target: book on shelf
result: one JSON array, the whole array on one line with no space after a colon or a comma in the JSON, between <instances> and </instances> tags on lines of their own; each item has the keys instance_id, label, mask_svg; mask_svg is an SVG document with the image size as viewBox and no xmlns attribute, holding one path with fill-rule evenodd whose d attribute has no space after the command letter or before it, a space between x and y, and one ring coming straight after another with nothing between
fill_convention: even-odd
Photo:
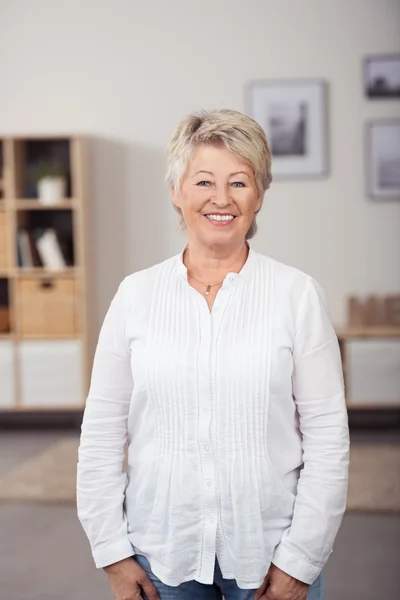
<instances>
[{"instance_id":1,"label":"book on shelf","mask_svg":"<svg viewBox=\"0 0 400 600\"><path fill-rule=\"evenodd\" d=\"M65 269L71 262L65 242L61 236L52 228L39 228L32 230L28 230L24 228L19 228L17 235L18 265L22 268L35 268L40 267L52 271L59 271Z\"/></svg>"},{"instance_id":2,"label":"book on shelf","mask_svg":"<svg viewBox=\"0 0 400 600\"><path fill-rule=\"evenodd\" d=\"M41 258L44 267L49 270L55 270L55 271L64 269L67 265L58 242L56 234L53 229L46 229L42 232L36 234L36 244L40 258Z\"/></svg>"},{"instance_id":3,"label":"book on shelf","mask_svg":"<svg viewBox=\"0 0 400 600\"><path fill-rule=\"evenodd\" d=\"M18 262L19 266L24 267L30 268L34 266L32 253L30 245L29 236L29 232L25 229L20 228L17 233L18 253Z\"/></svg>"}]
</instances>

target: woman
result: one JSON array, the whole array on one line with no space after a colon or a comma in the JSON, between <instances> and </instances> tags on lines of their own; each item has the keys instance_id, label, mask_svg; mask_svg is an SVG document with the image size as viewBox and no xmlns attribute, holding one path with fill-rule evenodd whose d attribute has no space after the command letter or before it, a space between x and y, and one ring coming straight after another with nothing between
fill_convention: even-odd
<instances>
[{"instance_id":1,"label":"woman","mask_svg":"<svg viewBox=\"0 0 400 600\"><path fill-rule=\"evenodd\" d=\"M322 570L330 554L345 508L348 468L348 432L340 354L322 290L310 276L253 251L247 242L256 232L256 217L271 180L271 155L264 132L254 120L235 111L221 110L187 116L175 131L168 150L168 176L173 202L187 229L188 244L180 255L123 279L101 328L81 433L77 489L78 515L90 542L96 566L106 571L116 600L154 599L297 600L321 600L323 596ZM127 475L123 469L125 443L128 447Z\"/></svg>"}]
</instances>

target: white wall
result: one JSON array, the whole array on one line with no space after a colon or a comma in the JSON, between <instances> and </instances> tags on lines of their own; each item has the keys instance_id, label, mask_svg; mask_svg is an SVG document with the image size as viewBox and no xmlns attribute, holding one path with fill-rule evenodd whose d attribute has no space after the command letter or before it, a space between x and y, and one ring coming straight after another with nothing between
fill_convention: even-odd
<instances>
[{"instance_id":1,"label":"white wall","mask_svg":"<svg viewBox=\"0 0 400 600\"><path fill-rule=\"evenodd\" d=\"M388 293L400 291L400 202L374 203L365 196L363 130L367 118L400 117L400 101L371 102L363 98L361 61L365 54L400 52L400 1L394 0L177 0L144 2L123 0L0 0L0 135L13 134L73 132L93 135L93 179L96 207L94 216L97 317L98 325L119 280L127 273L147 266L180 250L183 244L164 182L164 148L179 118L195 108L225 107L244 110L243 86L248 80L263 78L326 78L330 86L331 174L321 181L274 183L266 199L254 248L303 269L318 279L327 292L334 320L339 323L344 319L346 294Z\"/></svg>"}]
</instances>

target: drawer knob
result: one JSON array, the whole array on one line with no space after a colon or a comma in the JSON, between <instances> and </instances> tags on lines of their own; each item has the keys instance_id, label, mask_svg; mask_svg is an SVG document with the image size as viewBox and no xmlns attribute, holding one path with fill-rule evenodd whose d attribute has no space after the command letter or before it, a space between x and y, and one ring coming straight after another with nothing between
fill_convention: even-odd
<instances>
[{"instance_id":1,"label":"drawer knob","mask_svg":"<svg viewBox=\"0 0 400 600\"><path fill-rule=\"evenodd\" d=\"M40 287L45 289L49 289L53 288L54 284L53 281L48 279L49 280L42 280L40 283Z\"/></svg>"}]
</instances>

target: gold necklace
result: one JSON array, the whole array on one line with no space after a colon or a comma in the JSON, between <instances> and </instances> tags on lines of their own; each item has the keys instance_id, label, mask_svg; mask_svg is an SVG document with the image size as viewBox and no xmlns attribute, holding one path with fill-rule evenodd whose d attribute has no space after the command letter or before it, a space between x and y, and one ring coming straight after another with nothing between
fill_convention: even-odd
<instances>
[{"instance_id":1,"label":"gold necklace","mask_svg":"<svg viewBox=\"0 0 400 600\"><path fill-rule=\"evenodd\" d=\"M188 274L197 282L206 287L205 295L209 295L210 293L211 288L222 284L223 282L223 281L213 284L205 284L197 279L188 271Z\"/></svg>"}]
</instances>

